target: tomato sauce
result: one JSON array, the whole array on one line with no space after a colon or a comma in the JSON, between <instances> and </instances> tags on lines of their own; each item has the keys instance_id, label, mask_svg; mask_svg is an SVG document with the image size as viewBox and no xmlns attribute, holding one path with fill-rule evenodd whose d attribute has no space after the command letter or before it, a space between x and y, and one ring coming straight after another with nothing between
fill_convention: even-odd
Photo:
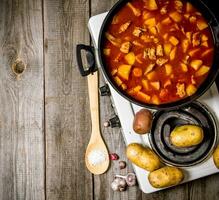
<instances>
[{"instance_id":1,"label":"tomato sauce","mask_svg":"<svg viewBox=\"0 0 219 200\"><path fill-rule=\"evenodd\" d=\"M212 65L214 52L214 43L210 27L200 12L191 4L185 1L177 0L131 0L123 7L116 14L107 29L103 47L103 52L106 65L108 72L117 85L129 95L138 100L144 103L155 104L161 104L173 102L187 97L193 95L201 84L206 78Z\"/></svg>"}]
</instances>

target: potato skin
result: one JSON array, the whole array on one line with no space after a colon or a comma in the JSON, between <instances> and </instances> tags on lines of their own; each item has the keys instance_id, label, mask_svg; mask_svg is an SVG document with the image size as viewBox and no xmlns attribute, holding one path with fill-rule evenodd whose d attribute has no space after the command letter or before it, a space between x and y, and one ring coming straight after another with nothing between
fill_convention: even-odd
<instances>
[{"instance_id":1,"label":"potato skin","mask_svg":"<svg viewBox=\"0 0 219 200\"><path fill-rule=\"evenodd\" d=\"M150 173L148 177L150 183L153 187L158 188L162 188L171 186L179 184L182 180L183 180L184 176L183 172L179 169L175 167L166 166Z\"/></svg>"},{"instance_id":2,"label":"potato skin","mask_svg":"<svg viewBox=\"0 0 219 200\"><path fill-rule=\"evenodd\" d=\"M201 127L194 125L185 125L177 127L171 132L170 136L170 140L173 145L177 147L189 147L200 144L203 141L204 135L203 129Z\"/></svg>"},{"instance_id":3,"label":"potato skin","mask_svg":"<svg viewBox=\"0 0 219 200\"><path fill-rule=\"evenodd\" d=\"M136 143L132 143L128 145L126 151L127 158L133 163L139 167L144 169L148 171L153 171L159 168L161 165L160 161L158 157L151 149L147 147L144 147L140 144Z\"/></svg>"},{"instance_id":4,"label":"potato skin","mask_svg":"<svg viewBox=\"0 0 219 200\"><path fill-rule=\"evenodd\" d=\"M218 145L213 154L213 158L215 166L219 169L219 145Z\"/></svg>"},{"instance_id":5,"label":"potato skin","mask_svg":"<svg viewBox=\"0 0 219 200\"><path fill-rule=\"evenodd\" d=\"M145 134L149 132L151 128L152 124L152 118L153 118L152 114L149 110L145 109L142 109L136 113L134 118L133 125L133 129L136 133L141 134Z\"/></svg>"}]
</instances>

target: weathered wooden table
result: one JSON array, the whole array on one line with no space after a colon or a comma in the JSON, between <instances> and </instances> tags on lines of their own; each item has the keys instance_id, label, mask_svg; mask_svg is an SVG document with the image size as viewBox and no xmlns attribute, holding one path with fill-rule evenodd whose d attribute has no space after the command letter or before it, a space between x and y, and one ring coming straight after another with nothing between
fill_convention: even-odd
<instances>
[{"instance_id":1,"label":"weathered wooden table","mask_svg":"<svg viewBox=\"0 0 219 200\"><path fill-rule=\"evenodd\" d=\"M110 185L114 174L120 171L116 162L112 162L110 169L106 174L99 176L92 176L85 167L84 154L91 133L89 106L86 78L81 78L76 67L75 50L76 44L81 43L87 44L91 43L86 24L90 16L106 11L116 2L111 0L5 0L0 0L0 7L0 179L0 200L24 199L28 200L33 199L39 200L44 199L54 200L58 199L65 200L69 199L82 200L98 199L103 200L112 199L116 200L121 199L139 200L144 199L168 200L172 199L213 200L219 199L219 174L215 175L170 189L149 195L144 194L136 187L130 188L127 192L115 193L111 190ZM124 152L125 148L120 129L105 129L101 125L103 135L111 152L117 152L125 161ZM105 97L100 99L101 105L101 124L114 114L109 98ZM22 64L26 64L26 68L22 74L16 77L11 68L13 64L18 73L22 72ZM132 171L130 164L126 171Z\"/></svg>"}]
</instances>

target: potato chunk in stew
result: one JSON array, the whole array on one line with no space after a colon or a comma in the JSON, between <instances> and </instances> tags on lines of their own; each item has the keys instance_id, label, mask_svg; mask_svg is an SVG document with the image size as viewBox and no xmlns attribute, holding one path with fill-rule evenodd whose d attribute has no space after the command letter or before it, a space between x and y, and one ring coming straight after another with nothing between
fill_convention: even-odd
<instances>
[{"instance_id":1,"label":"potato chunk in stew","mask_svg":"<svg viewBox=\"0 0 219 200\"><path fill-rule=\"evenodd\" d=\"M195 77L196 75L197 77L205 75L207 72L208 74L208 72L210 69L210 67L204 65L195 73Z\"/></svg>"},{"instance_id":2,"label":"potato chunk in stew","mask_svg":"<svg viewBox=\"0 0 219 200\"><path fill-rule=\"evenodd\" d=\"M130 79L129 78L129 76L131 69L131 65L121 65L118 67L118 71L117 74L122 78L126 80Z\"/></svg>"},{"instance_id":3,"label":"potato chunk in stew","mask_svg":"<svg viewBox=\"0 0 219 200\"><path fill-rule=\"evenodd\" d=\"M178 45L179 44L179 40L174 36L171 36L169 40L174 46Z\"/></svg>"},{"instance_id":4,"label":"potato chunk in stew","mask_svg":"<svg viewBox=\"0 0 219 200\"><path fill-rule=\"evenodd\" d=\"M154 27L156 24L156 19L154 18L149 18L151 19L147 19L145 22L145 26L146 25L149 27Z\"/></svg>"},{"instance_id":5,"label":"potato chunk in stew","mask_svg":"<svg viewBox=\"0 0 219 200\"><path fill-rule=\"evenodd\" d=\"M208 24L203 20L198 20L197 22L197 26L199 30L202 30L208 27Z\"/></svg>"},{"instance_id":6,"label":"potato chunk in stew","mask_svg":"<svg viewBox=\"0 0 219 200\"><path fill-rule=\"evenodd\" d=\"M181 13L180 15L177 11L173 11L175 12L171 12L169 15L173 21L178 22L180 22L182 19Z\"/></svg>"},{"instance_id":7,"label":"potato chunk in stew","mask_svg":"<svg viewBox=\"0 0 219 200\"><path fill-rule=\"evenodd\" d=\"M201 65L202 65L203 61L201 60L192 60L190 64L191 66L194 70L198 70Z\"/></svg>"},{"instance_id":8,"label":"potato chunk in stew","mask_svg":"<svg viewBox=\"0 0 219 200\"><path fill-rule=\"evenodd\" d=\"M194 94L197 90L197 89L193 84L189 84L186 89L186 92L188 96L190 96Z\"/></svg>"},{"instance_id":9,"label":"potato chunk in stew","mask_svg":"<svg viewBox=\"0 0 219 200\"><path fill-rule=\"evenodd\" d=\"M214 54L214 42L211 30L206 20L196 7L194 7L192 3L181 0L131 0L114 14L105 30L105 37L102 46L102 50L101 54L108 73L119 89L139 102L156 105L174 102L193 95L208 76L210 70L213 62Z\"/></svg>"},{"instance_id":10,"label":"potato chunk in stew","mask_svg":"<svg viewBox=\"0 0 219 200\"><path fill-rule=\"evenodd\" d=\"M175 59L177 50L177 47L174 47L170 53L170 59L171 61Z\"/></svg>"},{"instance_id":11,"label":"potato chunk in stew","mask_svg":"<svg viewBox=\"0 0 219 200\"><path fill-rule=\"evenodd\" d=\"M129 53L124 57L127 62L129 65L133 65L135 62L135 54L132 52Z\"/></svg>"},{"instance_id":12,"label":"potato chunk in stew","mask_svg":"<svg viewBox=\"0 0 219 200\"><path fill-rule=\"evenodd\" d=\"M127 5L132 11L135 16L140 16L141 14L141 13L140 9L134 7L131 3L127 3Z\"/></svg>"},{"instance_id":13,"label":"potato chunk in stew","mask_svg":"<svg viewBox=\"0 0 219 200\"><path fill-rule=\"evenodd\" d=\"M157 10L158 8L156 1L157 0L144 0L145 4L144 7L149 10L154 11L152 10Z\"/></svg>"}]
</instances>

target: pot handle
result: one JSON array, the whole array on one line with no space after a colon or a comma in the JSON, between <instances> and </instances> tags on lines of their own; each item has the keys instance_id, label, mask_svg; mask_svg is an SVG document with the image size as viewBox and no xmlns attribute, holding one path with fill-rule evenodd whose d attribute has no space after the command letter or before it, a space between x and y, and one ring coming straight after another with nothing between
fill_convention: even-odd
<instances>
[{"instance_id":1,"label":"pot handle","mask_svg":"<svg viewBox=\"0 0 219 200\"><path fill-rule=\"evenodd\" d=\"M94 47L82 44L78 44L76 47L76 54L78 67L81 75L84 76L88 76L89 74L93 74L96 70L97 72L97 66L96 68L95 62ZM84 66L82 59L82 50L83 50L87 53L85 54L86 56L87 66Z\"/></svg>"}]
</instances>

